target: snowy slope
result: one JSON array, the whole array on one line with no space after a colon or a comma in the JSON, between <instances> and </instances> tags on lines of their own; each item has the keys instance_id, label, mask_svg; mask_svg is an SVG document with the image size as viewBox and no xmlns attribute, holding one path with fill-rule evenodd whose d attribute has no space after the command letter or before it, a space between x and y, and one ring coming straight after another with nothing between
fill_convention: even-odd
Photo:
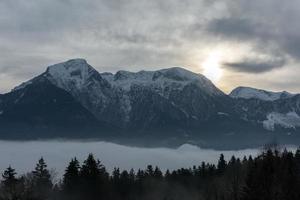
<instances>
[{"instance_id":1,"label":"snowy slope","mask_svg":"<svg viewBox=\"0 0 300 200\"><path fill-rule=\"evenodd\" d=\"M233 98L237 98L252 99L250 98L258 99L266 101L272 101L277 100L283 98L288 98L293 96L294 95L285 91L281 92L274 92L257 89L249 87L236 87L229 95Z\"/></svg>"},{"instance_id":2,"label":"snowy slope","mask_svg":"<svg viewBox=\"0 0 300 200\"><path fill-rule=\"evenodd\" d=\"M110 102L109 95L111 92L110 84L104 79L101 76L93 67L88 64L86 60L82 59L71 59L71 60L53 65L49 66L46 71L42 74L18 86L11 91L21 90L34 83L45 78L51 82L55 86L68 92L79 102L99 119L99 115L103 110Z\"/></svg>"},{"instance_id":3,"label":"snowy slope","mask_svg":"<svg viewBox=\"0 0 300 200\"><path fill-rule=\"evenodd\" d=\"M48 67L46 72L42 75L52 82L56 86L67 91L80 102L88 109L97 116L98 113L106 107L109 102L107 95L110 89L110 85L107 81L103 79L99 73L83 59L73 59L66 62L61 63L53 65Z\"/></svg>"},{"instance_id":4,"label":"snowy slope","mask_svg":"<svg viewBox=\"0 0 300 200\"><path fill-rule=\"evenodd\" d=\"M53 65L48 67L46 74L55 84L61 88L62 88L69 91L73 90L75 88L80 90L81 89L87 84L92 75L97 72L91 67L91 66L87 64L86 60L82 59L74 59L66 62Z\"/></svg>"},{"instance_id":5,"label":"snowy slope","mask_svg":"<svg viewBox=\"0 0 300 200\"><path fill-rule=\"evenodd\" d=\"M121 89L125 91L130 91L131 87L135 86L135 85L147 87L157 92L161 95L167 98L171 90L182 90L186 86L190 84L194 84L210 95L224 95L222 91L221 91L212 84L212 82L202 75L194 73L179 67L175 67L173 68L164 69L156 71L140 71L135 73L126 71L118 71L116 74L106 73L101 74L103 78L104 78L114 86Z\"/></svg>"},{"instance_id":6,"label":"snowy slope","mask_svg":"<svg viewBox=\"0 0 300 200\"><path fill-rule=\"evenodd\" d=\"M263 125L265 129L273 131L274 130L276 125L285 128L291 128L295 129L298 127L300 127L300 118L298 114L294 112L289 112L285 114L273 112L267 115L267 119L263 121Z\"/></svg>"},{"instance_id":7,"label":"snowy slope","mask_svg":"<svg viewBox=\"0 0 300 200\"><path fill-rule=\"evenodd\" d=\"M180 123L188 123L188 121L200 121L198 124L216 114L220 111L228 112L222 108L222 104L227 101L227 97L222 91L215 87L212 82L202 75L194 73L182 68L176 67L153 71L141 71L137 72L119 71L115 74L109 73L103 73L100 75L111 84L116 94L119 94L120 109L124 115L124 122L130 124L135 127L138 125L155 127L154 123L157 124L171 124L176 125ZM147 116L142 113L147 112Z\"/></svg>"}]
</instances>

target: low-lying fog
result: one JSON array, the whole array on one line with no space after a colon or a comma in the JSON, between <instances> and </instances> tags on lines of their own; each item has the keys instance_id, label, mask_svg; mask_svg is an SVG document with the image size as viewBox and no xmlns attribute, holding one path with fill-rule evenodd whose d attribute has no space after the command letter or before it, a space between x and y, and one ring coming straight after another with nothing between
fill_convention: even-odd
<instances>
[{"instance_id":1,"label":"low-lying fog","mask_svg":"<svg viewBox=\"0 0 300 200\"><path fill-rule=\"evenodd\" d=\"M100 159L110 172L115 167L119 167L122 169L137 169L141 168L144 169L148 164L157 165L163 170L170 169L175 169L183 167L190 167L194 165L200 165L201 161L216 163L221 153L223 153L228 160L233 155L242 158L243 156L256 155L262 150L258 149L248 149L236 151L223 151L208 149L203 149L190 145L186 144L176 149L164 148L141 148L125 146L106 142L99 142L61 141L32 141L26 142L4 141L0 141L0 170L2 171L10 165L17 170L19 174L33 170L38 159L43 156L47 163L50 169L55 169L59 178L70 160L70 159L76 156L78 160L82 162L86 158L89 153L93 153L95 157Z\"/></svg>"}]
</instances>

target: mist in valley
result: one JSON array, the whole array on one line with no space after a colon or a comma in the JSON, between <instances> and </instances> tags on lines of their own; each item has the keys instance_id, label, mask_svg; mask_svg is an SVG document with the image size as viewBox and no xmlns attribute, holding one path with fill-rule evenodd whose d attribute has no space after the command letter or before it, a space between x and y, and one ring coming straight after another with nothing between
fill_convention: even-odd
<instances>
[{"instance_id":1,"label":"mist in valley","mask_svg":"<svg viewBox=\"0 0 300 200\"><path fill-rule=\"evenodd\" d=\"M166 148L151 148L131 147L107 142L97 141L52 141L0 141L0 158L1 156L0 168L1 172L10 165L16 169L19 175L20 174L31 171L34 167L39 158L43 157L47 163L49 168L50 169L55 171L58 178L62 175L71 158L75 157L81 162L87 157L89 153L93 153L95 157L99 159L109 172L111 172L115 166L123 169L130 170L132 167L134 170L143 169L148 165L159 166L163 172L167 169L171 170L186 167L191 167L194 165L198 166L203 161L215 164L222 152L227 160L233 155L240 158L251 155L255 156L262 152L260 148L254 149L232 150L220 151L222 150L204 149L189 144L185 144L176 149ZM288 149L293 150L297 148L292 146Z\"/></svg>"}]
</instances>

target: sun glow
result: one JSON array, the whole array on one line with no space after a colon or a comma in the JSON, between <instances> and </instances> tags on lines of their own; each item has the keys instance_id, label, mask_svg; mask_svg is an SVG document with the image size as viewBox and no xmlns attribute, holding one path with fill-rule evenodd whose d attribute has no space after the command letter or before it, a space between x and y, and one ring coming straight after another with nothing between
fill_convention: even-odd
<instances>
[{"instance_id":1,"label":"sun glow","mask_svg":"<svg viewBox=\"0 0 300 200\"><path fill-rule=\"evenodd\" d=\"M214 52L212 53L210 53L207 59L202 63L203 73L204 75L212 81L214 82L218 82L222 76L223 72L223 71L220 66L221 59L220 53Z\"/></svg>"}]
</instances>

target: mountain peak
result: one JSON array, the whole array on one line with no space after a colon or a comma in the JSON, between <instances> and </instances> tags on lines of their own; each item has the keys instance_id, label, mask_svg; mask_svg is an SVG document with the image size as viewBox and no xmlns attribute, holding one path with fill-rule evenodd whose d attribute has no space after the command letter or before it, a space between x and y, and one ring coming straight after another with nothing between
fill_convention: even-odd
<instances>
[{"instance_id":1,"label":"mountain peak","mask_svg":"<svg viewBox=\"0 0 300 200\"><path fill-rule=\"evenodd\" d=\"M54 74L60 72L58 73L71 72L78 71L78 70L82 71L86 69L92 68L87 62L85 59L81 59L79 58L77 59L72 59L65 62L60 63L52 65L48 67L46 72L51 74L54 75Z\"/></svg>"},{"instance_id":2,"label":"mountain peak","mask_svg":"<svg viewBox=\"0 0 300 200\"><path fill-rule=\"evenodd\" d=\"M229 95L234 98L240 98L249 99L253 98L254 99L258 99L266 101L274 101L278 99L284 98L288 98L294 96L294 95L285 91L281 92L273 92L260 89L253 88L249 87L240 86L240 87L235 88Z\"/></svg>"},{"instance_id":3,"label":"mountain peak","mask_svg":"<svg viewBox=\"0 0 300 200\"><path fill-rule=\"evenodd\" d=\"M67 88L71 81L73 85L80 88L93 74L98 72L93 68L93 67L89 65L85 59L81 59L80 58L76 59L72 59L65 62L64 62L49 66L46 71L45 76L51 81L57 85L62 88Z\"/></svg>"}]
</instances>

